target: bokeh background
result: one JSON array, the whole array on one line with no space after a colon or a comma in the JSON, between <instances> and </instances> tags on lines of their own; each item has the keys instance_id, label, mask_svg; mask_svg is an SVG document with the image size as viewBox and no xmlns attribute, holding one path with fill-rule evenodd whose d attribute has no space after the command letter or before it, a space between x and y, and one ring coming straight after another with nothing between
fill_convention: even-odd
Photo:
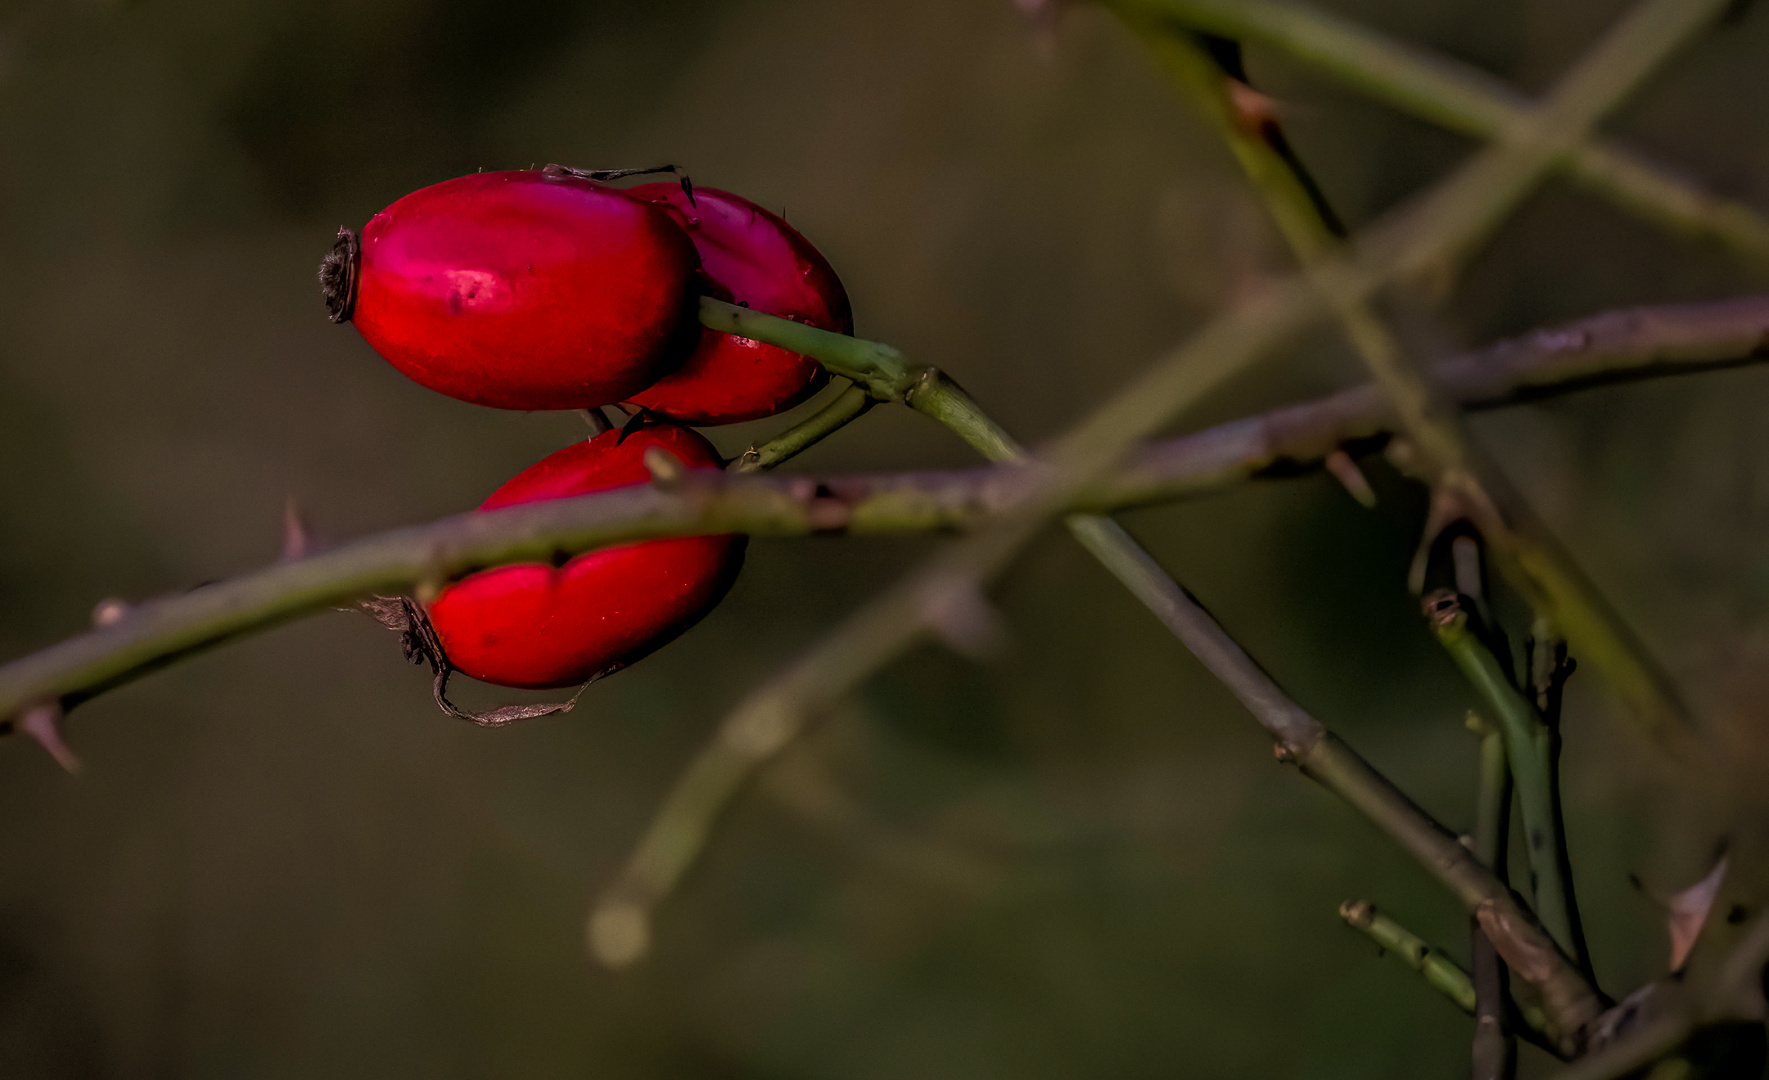
<instances>
[{"instance_id":1,"label":"bokeh background","mask_svg":"<svg viewBox=\"0 0 1769 1080\"><path fill-rule=\"evenodd\" d=\"M930 548L928 539L759 541L729 601L668 650L592 689L576 713L489 733L441 717L389 635L359 615L331 613L214 651L82 707L69 734L89 770L72 780L18 738L0 746L0 1075L26 1077L876 1078L1411 1077L1464 1070L1469 1023L1338 922L1340 900L1365 896L1460 953L1466 928L1450 901L1353 814L1272 761L1267 740L1159 626L1061 534L1030 550L998 590L1011 648L987 665L926 648L883 672L743 800L662 921L650 960L616 975L585 958L581 923L685 759L738 697ZM81 630L99 598L160 595L267 563L291 497L333 541L456 512L583 431L576 417L476 410L411 385L322 313L312 270L333 234L416 187L481 168L687 164L695 178L784 210L845 276L861 330L945 366L1023 438L1048 438L1287 259L1227 157L1120 25L1082 4L1041 28L1004 0L137 0L14 0L0 12L0 656L16 655ZM1769 371L1745 370L1581 394L1480 419L1481 436L1716 725L1747 734L1764 703ZM1296 693L1453 828L1470 822L1474 745L1460 723L1471 698L1426 635L1403 583L1423 496L1374 460L1380 508L1368 513L1323 477L1271 482L1125 520ZM1569 824L1600 977L1616 992L1662 971L1666 941L1651 898L1698 877L1760 757L1694 792L1674 789L1589 676L1577 678L1567 716ZM1731 295L1753 285L1718 249L1675 240L1557 183L1535 196L1470 269L1439 324L1445 341L1473 344L1616 305ZM1610 128L1716 190L1769 208L1769 12L1729 25L1674 64ZM1255 50L1250 66L1345 217L1361 224L1465 158L1470 148ZM1542 89L1621 8L1612 0L1335 0L1334 9ZM965 464L965 448L908 411L879 410L794 466L825 470ZM1186 425L1292 400L1355 378L1355 364L1326 330L1238 379ZM730 452L773 426L713 431ZM461 696L484 707L511 696L479 687Z\"/></svg>"}]
</instances>

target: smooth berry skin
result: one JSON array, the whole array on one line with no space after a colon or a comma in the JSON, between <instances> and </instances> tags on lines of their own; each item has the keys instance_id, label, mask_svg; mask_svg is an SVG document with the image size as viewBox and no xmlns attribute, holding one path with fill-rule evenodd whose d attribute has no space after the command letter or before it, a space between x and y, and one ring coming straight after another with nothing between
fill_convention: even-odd
<instances>
[{"instance_id":1,"label":"smooth berry skin","mask_svg":"<svg viewBox=\"0 0 1769 1080\"><path fill-rule=\"evenodd\" d=\"M562 565L518 564L476 572L444 588L427 609L449 662L460 671L484 682L519 688L555 688L579 684L634 662L682 633L717 605L741 567L745 536L708 536L645 541L600 549L575 556ZM661 423L629 433L610 431L552 454L500 487L479 509L485 511L527 502L572 496L651 481L642 457L648 447L661 447L691 469L718 469L722 463L715 449L697 432Z\"/></svg>"},{"instance_id":2,"label":"smooth berry skin","mask_svg":"<svg viewBox=\"0 0 1769 1080\"><path fill-rule=\"evenodd\" d=\"M649 200L666 209L694 242L713 295L764 312L844 334L853 333L849 300L833 268L806 239L778 216L740 196L710 188L694 188L692 202L679 183L652 183L625 189L634 197ZM804 401L828 380L818 362L784 349L704 328L697 346L681 367L630 399L635 404L683 423L702 425L725 424L769 416Z\"/></svg>"},{"instance_id":3,"label":"smooth berry skin","mask_svg":"<svg viewBox=\"0 0 1769 1080\"><path fill-rule=\"evenodd\" d=\"M537 171L506 171L462 176L409 194L379 213L362 229L352 319L368 343L396 368L425 387L476 404L523 411L597 407L627 399L672 368L687 349L682 322L694 318L698 256L679 226L656 206L594 181Z\"/></svg>"}]
</instances>

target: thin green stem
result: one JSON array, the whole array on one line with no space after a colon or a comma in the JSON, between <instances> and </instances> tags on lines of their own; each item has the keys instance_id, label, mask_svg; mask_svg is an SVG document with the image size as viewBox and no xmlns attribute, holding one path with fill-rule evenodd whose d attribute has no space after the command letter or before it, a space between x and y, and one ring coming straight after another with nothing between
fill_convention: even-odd
<instances>
[{"instance_id":1,"label":"thin green stem","mask_svg":"<svg viewBox=\"0 0 1769 1080\"><path fill-rule=\"evenodd\" d=\"M1471 951L1473 959L1476 1031L1471 1044L1472 1080L1508 1080L1516 1074L1516 1041L1510 1025L1512 1006L1508 977L1502 957L1476 921L1471 926ZM1512 791L1512 778L1503 734L1470 714L1470 724L1480 735L1480 766L1475 823L1471 839L1474 854L1502 881L1507 880L1507 842ZM1534 1025L1527 1008L1520 1011L1526 1023Z\"/></svg>"},{"instance_id":2,"label":"thin green stem","mask_svg":"<svg viewBox=\"0 0 1769 1080\"><path fill-rule=\"evenodd\" d=\"M1342 903L1338 911L1347 924L1364 933L1385 953L1392 956L1423 977L1426 983L1470 1016L1480 1018L1476 981L1452 959L1367 901L1359 900ZM1550 1040L1552 1028L1546 1016L1539 1008L1529 1006L1519 1010L1519 1019L1525 1024L1532 1040L1551 1052L1560 1053L1560 1048ZM1506 1037L1512 1044L1512 1059L1514 1063L1514 1040Z\"/></svg>"},{"instance_id":3,"label":"thin green stem","mask_svg":"<svg viewBox=\"0 0 1769 1080\"><path fill-rule=\"evenodd\" d=\"M1349 802L1424 866L1460 900L1516 975L1540 989L1547 1037L1558 1054L1569 1057L1582 1047L1606 1002L1541 926L1527 907L1459 842L1332 733L1324 731L1315 743L1301 747L1279 746L1310 777Z\"/></svg>"},{"instance_id":4,"label":"thin green stem","mask_svg":"<svg viewBox=\"0 0 1769 1080\"><path fill-rule=\"evenodd\" d=\"M1311 738L1315 724L1244 651L1240 650L1201 605L1117 522L1103 515L1069 514L1063 521L1070 532L1111 574L1136 597L1220 680L1281 736L1299 744ZM987 458L1001 462L1024 459L1025 451L956 384L943 376L929 379L910 399L911 406L941 421Z\"/></svg>"},{"instance_id":5,"label":"thin green stem","mask_svg":"<svg viewBox=\"0 0 1769 1080\"><path fill-rule=\"evenodd\" d=\"M1532 637L1528 643L1525 676L1520 687L1535 706L1547 732L1543 753L1545 769L1549 777L1555 846L1561 857L1561 875L1567 890L1571 929L1578 953L1585 958L1587 975L1594 975L1571 866L1571 846L1567 838L1560 767L1563 748L1561 717L1564 685L1575 667L1568 657L1567 643L1557 635L1548 619L1537 618L1532 628Z\"/></svg>"},{"instance_id":6,"label":"thin green stem","mask_svg":"<svg viewBox=\"0 0 1769 1080\"><path fill-rule=\"evenodd\" d=\"M1025 461L1027 451L990 417L981 408L958 384L938 369L925 369L906 401L911 407L942 424L988 460L995 462Z\"/></svg>"},{"instance_id":7,"label":"thin green stem","mask_svg":"<svg viewBox=\"0 0 1769 1080\"><path fill-rule=\"evenodd\" d=\"M823 407L806 419L765 441L752 446L731 463L730 469L740 474L767 471L794 457L868 411L878 400L857 384L849 383Z\"/></svg>"},{"instance_id":8,"label":"thin green stem","mask_svg":"<svg viewBox=\"0 0 1769 1080\"><path fill-rule=\"evenodd\" d=\"M1536 910L1558 943L1582 966L1587 966L1581 942L1573 930L1569 893L1562 875L1565 859L1559 847L1549 771L1550 733L1531 702L1521 696L1490 650L1469 628L1466 614L1456 603L1454 594L1434 594L1426 606L1439 640L1469 680L1488 702L1498 719L1518 797L1522 817Z\"/></svg>"},{"instance_id":9,"label":"thin green stem","mask_svg":"<svg viewBox=\"0 0 1769 1080\"><path fill-rule=\"evenodd\" d=\"M1473 137L1491 139L1518 125L1534 104L1506 84L1469 65L1395 41L1365 27L1307 5L1265 0L1106 0L1115 9L1173 21L1192 28L1271 48L1404 112ZM1704 192L1666 169L1605 141L1580 141L1557 165L1570 179L1627 211L1684 235L1716 239L1745 261L1760 265L1769 259L1769 222L1751 208Z\"/></svg>"},{"instance_id":10,"label":"thin green stem","mask_svg":"<svg viewBox=\"0 0 1769 1080\"><path fill-rule=\"evenodd\" d=\"M1480 735L1480 765L1475 824L1471 837L1476 856L1503 879L1509 826L1509 815L1512 798L1512 776L1503 733L1471 717L1471 725L1478 724L1476 729Z\"/></svg>"},{"instance_id":11,"label":"thin green stem","mask_svg":"<svg viewBox=\"0 0 1769 1080\"><path fill-rule=\"evenodd\" d=\"M699 301L698 318L704 327L771 344L817 359L830 372L853 381L881 400L902 401L914 385L918 372L897 349L885 344L839 334L704 296Z\"/></svg>"},{"instance_id":12,"label":"thin green stem","mask_svg":"<svg viewBox=\"0 0 1769 1080\"><path fill-rule=\"evenodd\" d=\"M1476 1008L1475 988L1469 974L1444 953L1429 946L1424 940L1365 900L1342 903L1338 911L1346 923L1365 934L1383 951L1395 957L1423 977L1425 981L1464 1012L1473 1015Z\"/></svg>"}]
</instances>

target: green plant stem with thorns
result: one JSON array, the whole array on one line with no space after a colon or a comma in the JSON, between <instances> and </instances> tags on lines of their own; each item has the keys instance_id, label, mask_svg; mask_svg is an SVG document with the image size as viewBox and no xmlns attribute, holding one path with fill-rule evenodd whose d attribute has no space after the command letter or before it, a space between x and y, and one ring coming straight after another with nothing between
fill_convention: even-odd
<instances>
[{"instance_id":1,"label":"green plant stem with thorns","mask_svg":"<svg viewBox=\"0 0 1769 1080\"><path fill-rule=\"evenodd\" d=\"M1037 477L1025 467L840 477L693 476L686 486L638 488L454 518L365 539L177 595L114 609L122 614L89 632L0 666L0 724L33 706L60 702L68 708L202 649L367 595L411 590L479 567L573 552L604 544L671 535L744 531L767 536L801 536L820 531L895 533L970 527L1015 505ZM1448 361L1439 368L1439 380L1471 408L1489 408L1618 381L1701 372L1763 361L1769 337L1769 296L1718 302L1622 310L1535 333ZM1392 423L1379 390L1369 384L1149 446L1075 500L1074 508L1099 511L1199 497L1261 477L1285 477L1313 468L1343 443L1378 446ZM811 444L803 428L834 430L829 419L852 411L855 393L849 388L816 415L754 450L759 458L775 458ZM754 316L748 329L760 335L767 317Z\"/></svg>"},{"instance_id":2,"label":"green plant stem with thorns","mask_svg":"<svg viewBox=\"0 0 1769 1080\"><path fill-rule=\"evenodd\" d=\"M1534 103L1505 83L1465 63L1392 40L1379 33L1313 7L1270 0L1104 0L1118 12L1264 46L1318 70L1375 99L1421 119L1475 138L1494 139L1522 121ZM1579 141L1556 165L1568 178L1631 213L1684 235L1714 239L1753 266L1769 266L1769 220L1746 206L1708 194L1672 172L1606 141Z\"/></svg>"}]
</instances>

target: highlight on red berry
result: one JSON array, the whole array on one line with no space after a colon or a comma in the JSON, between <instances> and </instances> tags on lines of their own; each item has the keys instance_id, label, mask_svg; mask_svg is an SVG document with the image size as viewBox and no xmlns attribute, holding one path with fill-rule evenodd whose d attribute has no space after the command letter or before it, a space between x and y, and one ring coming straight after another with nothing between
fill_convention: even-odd
<instances>
[{"instance_id":1,"label":"highlight on red berry","mask_svg":"<svg viewBox=\"0 0 1769 1080\"><path fill-rule=\"evenodd\" d=\"M543 170L488 172L449 180L406 195L370 219L359 239L346 229L321 267L322 288L335 321L352 321L372 347L393 366L424 386L471 403L521 410L592 408L625 400L670 371L694 345L697 255L693 243L664 209L573 170L550 166Z\"/></svg>"},{"instance_id":2,"label":"highlight on red berry","mask_svg":"<svg viewBox=\"0 0 1769 1080\"><path fill-rule=\"evenodd\" d=\"M740 196L712 188L693 188L691 193L677 183L650 183L626 189L633 197L648 200L668 211L693 241L714 295L766 313L840 333L853 333L849 299L834 269L810 243L780 217ZM697 346L681 367L630 399L634 404L684 423L703 425L730 423L770 416L806 399L826 382L826 373L816 361L778 347L703 328Z\"/></svg>"},{"instance_id":3,"label":"highlight on red berry","mask_svg":"<svg viewBox=\"0 0 1769 1080\"><path fill-rule=\"evenodd\" d=\"M478 571L442 589L427 610L448 661L459 671L486 682L519 688L550 688L577 685L636 661L691 627L723 598L741 566L746 537L728 535L663 539L619 545L578 555L560 565L518 564ZM690 469L719 469L723 463L717 451L700 434L670 423L642 424L608 432L555 453L511 479L481 505L481 512L538 500L568 497L650 481L644 452L658 447Z\"/></svg>"}]
</instances>

